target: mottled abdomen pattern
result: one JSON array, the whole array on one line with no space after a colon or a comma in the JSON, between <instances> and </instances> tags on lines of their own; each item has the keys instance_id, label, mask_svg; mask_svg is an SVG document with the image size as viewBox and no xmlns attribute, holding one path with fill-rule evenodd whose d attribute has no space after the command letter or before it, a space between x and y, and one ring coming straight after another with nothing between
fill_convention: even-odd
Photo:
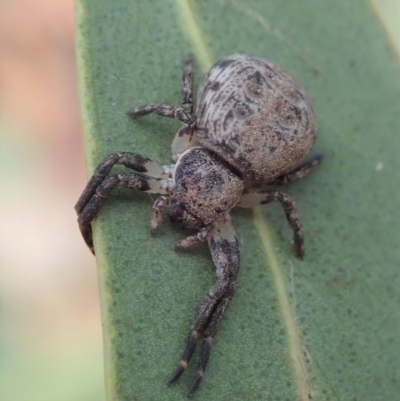
<instances>
[{"instance_id":1,"label":"mottled abdomen pattern","mask_svg":"<svg viewBox=\"0 0 400 401\"><path fill-rule=\"evenodd\" d=\"M196 110L197 134L200 144L215 151L218 155L242 173L247 186L263 182L264 183L297 167L310 151L316 139L317 124L312 105L303 88L286 72L273 62L257 57L241 54L237 54L222 59L213 66L202 82L198 93Z\"/></svg>"}]
</instances>

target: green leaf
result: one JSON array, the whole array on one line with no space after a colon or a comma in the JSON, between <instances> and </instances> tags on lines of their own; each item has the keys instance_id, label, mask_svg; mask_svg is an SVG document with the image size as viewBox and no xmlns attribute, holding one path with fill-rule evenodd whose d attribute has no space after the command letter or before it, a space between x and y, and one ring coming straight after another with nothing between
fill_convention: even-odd
<instances>
[{"instance_id":1,"label":"green leaf","mask_svg":"<svg viewBox=\"0 0 400 401\"><path fill-rule=\"evenodd\" d=\"M223 56L237 52L255 54L278 62L301 82L313 99L320 126L315 150L327 156L319 170L286 190L298 203L306 236L306 256L302 262L291 253L291 232L278 204L251 211L236 210L232 215L240 239L242 259L239 286L214 343L211 360L196 400L396 400L400 389L400 300L399 191L400 165L398 154L400 147L400 66L369 3L364 1L273 0L147 0L77 0L79 74L89 173L109 153L122 150L139 152L162 163L170 163L170 144L180 123L153 115L132 121L125 112L148 101L179 105L182 67L187 54L194 53L196 85L212 63ZM194 311L216 277L206 245L178 254L170 246L184 235L166 220L157 238L150 238L149 223L152 196L120 190L113 192L93 224L98 265L104 330L107 400L185 400L186 388L194 372L197 357L177 384L167 388L166 381L178 362Z\"/></svg>"}]
</instances>

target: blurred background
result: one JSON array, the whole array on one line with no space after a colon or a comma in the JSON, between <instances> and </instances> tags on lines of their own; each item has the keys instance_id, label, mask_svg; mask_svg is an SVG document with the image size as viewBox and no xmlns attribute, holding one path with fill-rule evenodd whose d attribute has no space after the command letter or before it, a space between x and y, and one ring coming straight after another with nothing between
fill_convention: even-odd
<instances>
[{"instance_id":1,"label":"blurred background","mask_svg":"<svg viewBox=\"0 0 400 401\"><path fill-rule=\"evenodd\" d=\"M104 401L101 326L95 260L85 246L80 236L73 207L86 182L85 163L79 112L74 42L74 19L73 0L0 0L0 265L0 401L65 401ZM400 34L400 0L370 0L380 17L399 54Z\"/></svg>"}]
</instances>

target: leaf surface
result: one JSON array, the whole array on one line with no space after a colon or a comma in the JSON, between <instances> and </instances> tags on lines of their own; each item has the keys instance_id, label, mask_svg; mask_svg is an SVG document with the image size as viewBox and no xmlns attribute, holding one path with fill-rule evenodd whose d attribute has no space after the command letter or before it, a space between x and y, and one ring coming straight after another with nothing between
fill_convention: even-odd
<instances>
[{"instance_id":1,"label":"leaf surface","mask_svg":"<svg viewBox=\"0 0 400 401\"><path fill-rule=\"evenodd\" d=\"M325 153L325 161L318 171L286 190L297 202L306 234L306 256L301 262L291 252L291 233L279 204L248 211L237 210L232 214L241 245L242 262L238 289L216 338L207 372L195 399L200 400L395 400L400 389L400 319L399 174L400 79L399 64L368 2L340 0L328 3L314 0L276 2L268 0L204 0L196 2L185 0L77 0L78 55L82 106L89 174L106 155L119 150L138 152L166 165L170 163L170 145L180 123L153 115L132 121L125 112L139 105L156 102L178 105L180 101L181 76L184 60L190 52L195 58L195 87L208 68L221 57L238 51L273 59L298 79L313 99L320 126L315 152ZM213 267L206 245L177 254L170 246L184 235L166 219L157 237L150 238L149 221L153 196L117 189L106 202L94 224L105 341L106 387L108 400L183 400L198 357L175 386L166 387L166 380L178 362L193 314L204 294L216 279Z\"/></svg>"}]
</instances>

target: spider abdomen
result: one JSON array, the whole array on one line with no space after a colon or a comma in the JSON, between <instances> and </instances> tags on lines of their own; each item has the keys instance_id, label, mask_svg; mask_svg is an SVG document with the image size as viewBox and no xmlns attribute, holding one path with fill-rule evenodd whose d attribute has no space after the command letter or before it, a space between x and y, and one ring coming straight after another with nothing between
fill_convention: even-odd
<instances>
[{"instance_id":1,"label":"spider abdomen","mask_svg":"<svg viewBox=\"0 0 400 401\"><path fill-rule=\"evenodd\" d=\"M300 164L309 153L316 139L317 123L312 105L303 88L287 73L275 63L258 57L241 54L236 54L221 59L210 70L201 83L197 99L196 117L197 135L200 144L212 150L242 173L246 182L251 184L268 181L291 170Z\"/></svg>"}]
</instances>

